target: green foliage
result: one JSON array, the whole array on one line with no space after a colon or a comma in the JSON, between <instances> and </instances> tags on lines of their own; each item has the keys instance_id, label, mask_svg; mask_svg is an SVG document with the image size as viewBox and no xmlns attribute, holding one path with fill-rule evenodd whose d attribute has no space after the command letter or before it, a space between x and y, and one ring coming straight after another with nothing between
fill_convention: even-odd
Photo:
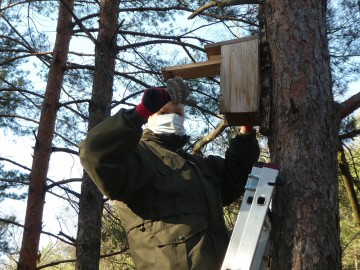
<instances>
[{"instance_id":1,"label":"green foliage","mask_svg":"<svg viewBox=\"0 0 360 270\"><path fill-rule=\"evenodd\" d=\"M129 252L129 248L126 235L126 231L122 226L112 205L107 203L104 210L102 227L101 244L101 254L105 255L114 254L111 256L103 257L100 262L100 269L135 269Z\"/></svg>"},{"instance_id":2,"label":"green foliage","mask_svg":"<svg viewBox=\"0 0 360 270\"><path fill-rule=\"evenodd\" d=\"M0 163L0 202L1 202L7 199L18 200L24 200L27 196L27 186L29 178L28 174L24 174L17 170L4 170L4 166ZM11 229L12 226L11 223L16 221L16 216L1 216L0 227L0 256L6 254L11 254L16 252L13 242L13 233Z\"/></svg>"},{"instance_id":3,"label":"green foliage","mask_svg":"<svg viewBox=\"0 0 360 270\"><path fill-rule=\"evenodd\" d=\"M49 265L46 269L55 270L59 269L66 270L71 270L75 269L75 261L71 262L68 262L69 258L75 259L75 247L66 244L60 241L54 243L50 242L43 248L41 250L38 254L38 267L42 266ZM54 262L58 262L55 265Z\"/></svg>"},{"instance_id":4,"label":"green foliage","mask_svg":"<svg viewBox=\"0 0 360 270\"><path fill-rule=\"evenodd\" d=\"M355 263L356 257L358 265L360 264L360 224L355 220L353 211L342 177L340 177L339 182L340 221L341 237L342 257L343 269L357 269ZM346 157L352 177L353 182L352 182L358 202L360 202L360 177L359 173L360 167L360 149L359 138L352 140L347 140L346 147ZM344 124L344 128L345 132L352 132L357 126L358 117L352 117L348 123ZM349 126L349 130L345 128Z\"/></svg>"},{"instance_id":5,"label":"green foliage","mask_svg":"<svg viewBox=\"0 0 360 270\"><path fill-rule=\"evenodd\" d=\"M14 251L13 247L12 246L9 242L9 240L12 236L12 233L10 229L8 228L11 226L10 222L14 222L15 222L16 218L15 216L9 216L2 218L2 219L0 222L0 256L7 253L13 253ZM8 220L9 222L6 222L2 220Z\"/></svg>"},{"instance_id":6,"label":"green foliage","mask_svg":"<svg viewBox=\"0 0 360 270\"><path fill-rule=\"evenodd\" d=\"M18 9L14 10L6 10L5 17L8 21L4 20L0 20L0 31L3 35L0 35L0 65L1 69L0 74L0 127L4 130L11 130L20 135L28 135L34 126L28 119L36 119L36 112L38 108L34 107L39 102L37 94L31 92L31 84L28 78L30 71L25 68L27 61L25 56L29 49L23 39L29 33L24 33L24 36L19 36L19 30L15 30L18 25L17 23L21 20L21 16L17 13ZM13 25L10 21L14 20Z\"/></svg>"},{"instance_id":7,"label":"green foliage","mask_svg":"<svg viewBox=\"0 0 360 270\"><path fill-rule=\"evenodd\" d=\"M328 1L327 19L328 25L328 31L329 45L333 82L333 90L336 95L343 95L347 90L347 86L349 82L359 79L360 69L359 55L360 51L360 20L359 3L355 0L343 0L339 1Z\"/></svg>"},{"instance_id":8,"label":"green foliage","mask_svg":"<svg viewBox=\"0 0 360 270\"><path fill-rule=\"evenodd\" d=\"M350 116L346 118L345 117L341 123L340 127L341 133L350 133L356 130L357 126L357 120L355 116Z\"/></svg>"},{"instance_id":9,"label":"green foliage","mask_svg":"<svg viewBox=\"0 0 360 270\"><path fill-rule=\"evenodd\" d=\"M102 229L102 241L108 252L112 253L119 250L123 250L128 248L128 244L126 240L126 230L122 227L121 222L118 218L115 210L111 204L106 204L103 216L103 223L104 225Z\"/></svg>"},{"instance_id":10,"label":"green foliage","mask_svg":"<svg viewBox=\"0 0 360 270\"><path fill-rule=\"evenodd\" d=\"M239 199L228 206L224 207L224 217L226 225L229 231L230 231L231 233L234 228L237 216L238 216L238 214L242 200L242 198L239 198Z\"/></svg>"},{"instance_id":11,"label":"green foliage","mask_svg":"<svg viewBox=\"0 0 360 270\"><path fill-rule=\"evenodd\" d=\"M360 231L359 224L356 223L354 219L351 206L350 207L345 188L340 180L340 223L341 235L342 259L343 269L355 269L355 262L356 254L358 257L358 263L360 263L359 259L360 245ZM358 196L359 201L360 200L360 196ZM358 189L358 194L360 193Z\"/></svg>"},{"instance_id":12,"label":"green foliage","mask_svg":"<svg viewBox=\"0 0 360 270\"><path fill-rule=\"evenodd\" d=\"M6 199L22 200L26 198L27 196L27 187L29 179L29 175L27 174L21 173L20 171L16 170L4 170L4 166L0 163L0 202ZM26 188L26 190L23 189Z\"/></svg>"}]
</instances>

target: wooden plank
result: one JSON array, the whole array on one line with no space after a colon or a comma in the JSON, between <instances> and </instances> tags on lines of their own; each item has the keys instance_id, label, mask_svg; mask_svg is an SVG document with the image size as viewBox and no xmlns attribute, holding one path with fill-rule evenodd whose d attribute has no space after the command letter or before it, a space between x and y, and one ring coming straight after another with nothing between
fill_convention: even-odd
<instances>
[{"instance_id":1,"label":"wooden plank","mask_svg":"<svg viewBox=\"0 0 360 270\"><path fill-rule=\"evenodd\" d=\"M221 55L220 54L218 55L211 55L207 58L210 60L211 60L221 59ZM218 60L220 61L222 60Z\"/></svg>"},{"instance_id":2,"label":"wooden plank","mask_svg":"<svg viewBox=\"0 0 360 270\"><path fill-rule=\"evenodd\" d=\"M224 41L223 42L211 43L204 46L205 51L207 54L209 59L211 59L211 56L216 55L220 55L221 53L221 46L244 42L249 41L254 39L258 39L258 36L256 35L253 36L236 39Z\"/></svg>"},{"instance_id":3,"label":"wooden plank","mask_svg":"<svg viewBox=\"0 0 360 270\"><path fill-rule=\"evenodd\" d=\"M253 114L257 114L259 110L259 46L257 38L244 42L227 45L223 45L221 48L221 74L220 87L221 91L220 108L220 113L225 114L232 113Z\"/></svg>"},{"instance_id":4,"label":"wooden plank","mask_svg":"<svg viewBox=\"0 0 360 270\"><path fill-rule=\"evenodd\" d=\"M259 123L259 117L260 117L258 112L251 112L249 113L224 113L224 124L227 126L240 126L244 125L257 126Z\"/></svg>"},{"instance_id":5,"label":"wooden plank","mask_svg":"<svg viewBox=\"0 0 360 270\"><path fill-rule=\"evenodd\" d=\"M161 70L165 80L178 76L184 79L190 79L208 77L212 77L220 75L220 65L221 59L217 58L212 60L201 62L172 66L162 68Z\"/></svg>"}]
</instances>

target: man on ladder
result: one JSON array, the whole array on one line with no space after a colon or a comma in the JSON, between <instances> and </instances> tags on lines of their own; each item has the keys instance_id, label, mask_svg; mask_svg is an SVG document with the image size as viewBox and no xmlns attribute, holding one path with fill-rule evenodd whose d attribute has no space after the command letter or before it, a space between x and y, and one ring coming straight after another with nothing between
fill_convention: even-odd
<instances>
[{"instance_id":1,"label":"man on ladder","mask_svg":"<svg viewBox=\"0 0 360 270\"><path fill-rule=\"evenodd\" d=\"M253 128L243 126L239 128L239 134L229 141L229 146L223 157L211 155L207 156L191 155L182 149L189 139L184 128L185 117L183 103L189 93L179 78L173 89L160 87L145 89L141 102L134 109L122 109L92 129L80 146L80 160L86 171L102 193L112 200L126 233L135 267L139 270L151 270L156 269L175 270L218 270L221 266L228 244L229 239L223 215L223 205L228 205L237 199L242 192L253 164L258 160L260 149Z\"/></svg>"}]
</instances>

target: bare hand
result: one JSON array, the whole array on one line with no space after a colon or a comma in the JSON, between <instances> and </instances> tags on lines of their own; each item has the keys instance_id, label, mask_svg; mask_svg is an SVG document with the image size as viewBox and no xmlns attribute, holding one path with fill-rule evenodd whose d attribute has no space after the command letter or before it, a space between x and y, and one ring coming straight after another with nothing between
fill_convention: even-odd
<instances>
[{"instance_id":1,"label":"bare hand","mask_svg":"<svg viewBox=\"0 0 360 270\"><path fill-rule=\"evenodd\" d=\"M246 126L240 126L239 131L240 134L247 135L253 133L254 130L252 126L244 125Z\"/></svg>"}]
</instances>

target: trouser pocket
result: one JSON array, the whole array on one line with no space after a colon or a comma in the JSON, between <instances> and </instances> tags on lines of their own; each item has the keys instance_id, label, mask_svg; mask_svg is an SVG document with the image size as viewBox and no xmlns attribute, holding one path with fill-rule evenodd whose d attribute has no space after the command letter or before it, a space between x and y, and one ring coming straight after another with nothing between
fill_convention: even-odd
<instances>
[{"instance_id":1,"label":"trouser pocket","mask_svg":"<svg viewBox=\"0 0 360 270\"><path fill-rule=\"evenodd\" d=\"M174 224L163 229L157 232L153 235L154 243L156 247L156 263L157 269L165 270L169 269L170 270L176 269L183 270L188 270L189 268L188 260L189 254L188 254L192 249L186 246L195 239L198 238L197 236L206 229L206 222L202 221L201 222L190 224Z\"/></svg>"}]
</instances>

